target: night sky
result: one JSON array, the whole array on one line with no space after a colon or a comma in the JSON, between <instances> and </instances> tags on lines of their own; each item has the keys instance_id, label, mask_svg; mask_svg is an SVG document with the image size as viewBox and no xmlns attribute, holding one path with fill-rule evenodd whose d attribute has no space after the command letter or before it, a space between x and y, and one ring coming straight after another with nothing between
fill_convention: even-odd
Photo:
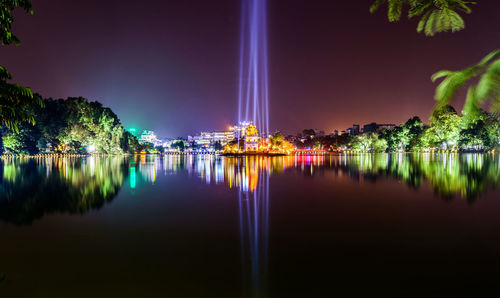
<instances>
[{"instance_id":1,"label":"night sky","mask_svg":"<svg viewBox=\"0 0 500 298\"><path fill-rule=\"evenodd\" d=\"M81 96L101 102L115 111L124 125L156 130L159 136L177 137L196 133L203 130L222 130L237 120L237 107L239 36L239 0L184 0L180 1L122 0L32 0L35 12L32 17L17 11L13 32L22 40L22 46L0 47L0 62L14 75L14 81L29 87L43 96L55 98ZM488 53L500 47L500 0L483 0L474 7L472 15L465 15L466 30L456 33L444 33L432 38L416 33L416 20L390 24L383 9L372 16L368 10L372 0L345 1L323 0L269 0L269 39L271 118L271 129L281 129L284 133L295 133L305 128L316 128L330 132L336 129L342 130L355 123L365 124L371 122L400 124L416 114L426 121L435 102L433 96L435 86L430 80L431 74L442 69L461 69L478 61ZM464 99L457 98L456 107L460 109Z\"/></svg>"}]
</instances>

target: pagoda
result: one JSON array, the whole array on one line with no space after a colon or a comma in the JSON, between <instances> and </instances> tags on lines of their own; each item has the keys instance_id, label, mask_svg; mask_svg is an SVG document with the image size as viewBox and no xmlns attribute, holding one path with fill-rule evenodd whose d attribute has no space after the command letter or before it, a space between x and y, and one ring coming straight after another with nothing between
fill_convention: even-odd
<instances>
[{"instance_id":1,"label":"pagoda","mask_svg":"<svg viewBox=\"0 0 500 298\"><path fill-rule=\"evenodd\" d=\"M245 134L245 152L248 153L257 153L259 149L259 145L260 137L258 133L258 131L255 125L251 124L247 127Z\"/></svg>"}]
</instances>

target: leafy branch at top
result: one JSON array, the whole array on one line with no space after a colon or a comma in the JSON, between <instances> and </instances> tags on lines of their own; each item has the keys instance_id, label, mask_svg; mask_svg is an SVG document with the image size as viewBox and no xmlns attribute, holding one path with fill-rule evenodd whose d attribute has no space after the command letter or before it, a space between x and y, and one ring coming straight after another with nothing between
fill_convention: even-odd
<instances>
[{"instance_id":1,"label":"leafy branch at top","mask_svg":"<svg viewBox=\"0 0 500 298\"><path fill-rule=\"evenodd\" d=\"M0 127L3 125L14 131L18 132L18 124L25 122L35 124L34 116L30 110L34 105L43 106L43 102L41 98L34 95L30 89L16 84L7 83L8 80L12 80L11 74L2 66L0 66ZM0 41L1 45L6 45L13 44L20 45L20 40L11 32L13 20L13 13L16 7L21 8L27 13L34 14L30 0L0 0Z\"/></svg>"},{"instance_id":2,"label":"leafy branch at top","mask_svg":"<svg viewBox=\"0 0 500 298\"><path fill-rule=\"evenodd\" d=\"M33 14L33 11L31 3L29 0L0 0L0 41L2 45L16 44L16 45L20 44L20 40L16 36L12 34L11 29L12 24L14 20L13 17L13 12L16 7L22 8L26 13Z\"/></svg>"},{"instance_id":3,"label":"leafy branch at top","mask_svg":"<svg viewBox=\"0 0 500 298\"><path fill-rule=\"evenodd\" d=\"M404 8L408 7L408 18L421 17L417 27L418 33L423 32L428 36L433 36L437 33L449 31L456 32L465 28L465 23L458 12L468 13L472 12L470 6L476 3L474 2L459 0L376 0L369 9L372 14L384 4L387 4L388 10L388 18L390 22L394 22L399 21L403 13Z\"/></svg>"},{"instance_id":4,"label":"leafy branch at top","mask_svg":"<svg viewBox=\"0 0 500 298\"><path fill-rule=\"evenodd\" d=\"M465 115L471 115L477 113L481 105L488 101L492 101L491 110L496 112L500 112L500 50L496 50L488 55L475 65L460 71L443 70L436 73L432 76L432 81L443 79L436 89L435 96L441 106L449 103L458 89L463 86L472 79L480 77L479 82L475 85L470 86L468 90L464 111Z\"/></svg>"},{"instance_id":5,"label":"leafy branch at top","mask_svg":"<svg viewBox=\"0 0 500 298\"><path fill-rule=\"evenodd\" d=\"M33 126L35 122L34 116L30 108L35 104L43 107L43 100L38 96L33 94L30 89L16 84L7 83L12 77L8 71L4 67L0 66L0 125L4 125L14 131L18 132L18 124L25 122L31 123Z\"/></svg>"}]
</instances>

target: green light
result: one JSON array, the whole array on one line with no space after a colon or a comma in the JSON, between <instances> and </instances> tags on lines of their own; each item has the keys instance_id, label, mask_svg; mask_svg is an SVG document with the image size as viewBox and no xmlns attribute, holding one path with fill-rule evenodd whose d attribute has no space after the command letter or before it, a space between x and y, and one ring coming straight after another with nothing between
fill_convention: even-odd
<instances>
[{"instance_id":1,"label":"green light","mask_svg":"<svg viewBox=\"0 0 500 298\"><path fill-rule=\"evenodd\" d=\"M136 187L136 169L133 165L131 168L130 166L130 185L131 189L135 189Z\"/></svg>"}]
</instances>

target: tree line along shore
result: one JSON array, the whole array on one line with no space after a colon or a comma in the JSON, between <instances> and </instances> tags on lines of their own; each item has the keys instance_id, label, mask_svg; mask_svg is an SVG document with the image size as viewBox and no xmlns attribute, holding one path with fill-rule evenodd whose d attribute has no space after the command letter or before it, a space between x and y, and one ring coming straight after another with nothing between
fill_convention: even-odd
<instances>
[{"instance_id":1,"label":"tree line along shore","mask_svg":"<svg viewBox=\"0 0 500 298\"><path fill-rule=\"evenodd\" d=\"M155 148L150 144L140 144L137 138L126 130L115 113L98 102L89 102L86 98L79 97L64 99L43 99L44 107L32 106L30 112L34 117L34 123L21 123L16 131L5 126L1 130L0 153L15 156L49 156L53 154L61 154L78 157L94 153L105 155L130 154L141 152L161 152L161 148ZM298 149L320 149L328 151L381 152L468 151L482 152L498 149L500 142L500 115L496 113L488 113L482 110L466 115L459 115L452 106L447 105L435 110L429 120L429 126L418 117L414 117L390 130L385 129L377 132L364 133L356 135L344 134L337 136L318 136L304 132L300 137L285 138L279 133L272 134L269 139L278 142L287 139ZM191 145L186 143L186 150Z\"/></svg>"}]
</instances>

